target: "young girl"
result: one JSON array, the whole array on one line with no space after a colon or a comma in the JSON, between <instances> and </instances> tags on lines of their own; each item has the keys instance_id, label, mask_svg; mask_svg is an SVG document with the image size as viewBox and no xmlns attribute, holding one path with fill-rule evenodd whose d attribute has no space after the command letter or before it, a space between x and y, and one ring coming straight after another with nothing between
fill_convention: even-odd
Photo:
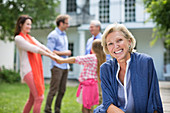
<instances>
[{"instance_id":1,"label":"young girl","mask_svg":"<svg viewBox=\"0 0 170 113\"><path fill-rule=\"evenodd\" d=\"M100 65L106 61L106 56L104 52L103 53L103 48L101 45L101 40L97 39L93 41L92 48L92 53L94 54L89 54L84 56L80 56L67 58L56 57L55 61L56 60L59 63L75 63L79 64L84 65L83 71L82 71L80 76L79 79L80 84L79 85L77 92L77 101L81 104L83 104L82 108L82 112L85 113L90 113L91 108L94 104L95 105L99 104L99 100L98 83L98 79L100 74L99 69L100 71Z\"/></svg>"}]
</instances>

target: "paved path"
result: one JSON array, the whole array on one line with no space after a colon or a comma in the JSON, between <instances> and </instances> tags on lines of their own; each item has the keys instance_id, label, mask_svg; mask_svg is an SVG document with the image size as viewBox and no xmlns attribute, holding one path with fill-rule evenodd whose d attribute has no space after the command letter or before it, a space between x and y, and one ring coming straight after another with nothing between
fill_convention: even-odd
<instances>
[{"instance_id":1,"label":"paved path","mask_svg":"<svg viewBox=\"0 0 170 113\"><path fill-rule=\"evenodd\" d=\"M160 94L162 99L164 111L164 113L170 113L170 81L159 81L160 90Z\"/></svg>"}]
</instances>

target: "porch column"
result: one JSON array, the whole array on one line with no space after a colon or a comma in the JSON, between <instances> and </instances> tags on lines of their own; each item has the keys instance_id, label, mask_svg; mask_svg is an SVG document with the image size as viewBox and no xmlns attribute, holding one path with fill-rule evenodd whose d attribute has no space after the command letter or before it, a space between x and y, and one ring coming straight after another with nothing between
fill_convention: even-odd
<instances>
[{"instance_id":1,"label":"porch column","mask_svg":"<svg viewBox=\"0 0 170 113\"><path fill-rule=\"evenodd\" d=\"M85 54L85 31L78 31L79 35L78 48L79 46L78 51L78 56L86 55ZM75 68L78 69L76 71L77 75L81 75L80 74L83 69L83 65L79 65ZM77 76L77 80L79 77L80 76Z\"/></svg>"},{"instance_id":2,"label":"porch column","mask_svg":"<svg viewBox=\"0 0 170 113\"><path fill-rule=\"evenodd\" d=\"M85 39L85 31L78 31L79 35L79 47L78 45L79 49L79 55L85 55L85 42L86 44Z\"/></svg>"}]
</instances>

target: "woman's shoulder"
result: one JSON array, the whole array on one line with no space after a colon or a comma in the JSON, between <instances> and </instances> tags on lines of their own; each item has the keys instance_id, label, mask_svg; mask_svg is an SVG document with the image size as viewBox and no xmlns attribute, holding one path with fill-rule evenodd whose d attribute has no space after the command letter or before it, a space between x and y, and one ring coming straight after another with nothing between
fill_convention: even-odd
<instances>
[{"instance_id":1,"label":"woman's shoulder","mask_svg":"<svg viewBox=\"0 0 170 113\"><path fill-rule=\"evenodd\" d=\"M20 35L16 35L14 39L15 41L16 42L24 40L24 38Z\"/></svg>"},{"instance_id":2,"label":"woman's shoulder","mask_svg":"<svg viewBox=\"0 0 170 113\"><path fill-rule=\"evenodd\" d=\"M111 67L116 63L116 59L112 58L113 59L108 60L101 65L101 68L107 67Z\"/></svg>"},{"instance_id":3,"label":"woman's shoulder","mask_svg":"<svg viewBox=\"0 0 170 113\"><path fill-rule=\"evenodd\" d=\"M15 39L22 38L24 38L20 35L16 35L15 38Z\"/></svg>"},{"instance_id":4,"label":"woman's shoulder","mask_svg":"<svg viewBox=\"0 0 170 113\"><path fill-rule=\"evenodd\" d=\"M134 55L136 59L140 61L145 61L152 60L152 57L149 55L145 53L141 53L136 52L132 53L133 57Z\"/></svg>"}]
</instances>

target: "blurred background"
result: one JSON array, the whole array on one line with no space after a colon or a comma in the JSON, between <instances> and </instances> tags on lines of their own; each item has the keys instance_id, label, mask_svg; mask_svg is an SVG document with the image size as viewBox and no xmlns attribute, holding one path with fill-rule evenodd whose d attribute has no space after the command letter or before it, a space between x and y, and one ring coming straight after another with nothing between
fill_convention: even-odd
<instances>
[{"instance_id":1,"label":"blurred background","mask_svg":"<svg viewBox=\"0 0 170 113\"><path fill-rule=\"evenodd\" d=\"M160 80L170 80L170 40L170 22L169 24L170 16L170 0L0 0L0 60L0 68L10 69L19 72L19 55L14 42L13 39L15 24L18 17L22 14L26 14L30 15L33 19L32 29L31 34L33 36L46 46L47 40L47 34L55 28L55 19L58 14L69 14L71 17L70 23L70 28L66 32L68 37L69 43L69 48L72 52L73 56L81 55L85 55L85 48L87 40L91 37L89 30L89 24L91 20L99 20L102 25L102 33L107 26L108 25L116 22L124 24L133 34L137 41L136 50L139 52L148 54L153 58L157 72L158 78ZM69 73L68 79L77 79L81 71L82 67L72 63ZM51 78L50 69L50 65L51 63L49 58L42 56L44 69L44 78Z\"/></svg>"}]
</instances>

